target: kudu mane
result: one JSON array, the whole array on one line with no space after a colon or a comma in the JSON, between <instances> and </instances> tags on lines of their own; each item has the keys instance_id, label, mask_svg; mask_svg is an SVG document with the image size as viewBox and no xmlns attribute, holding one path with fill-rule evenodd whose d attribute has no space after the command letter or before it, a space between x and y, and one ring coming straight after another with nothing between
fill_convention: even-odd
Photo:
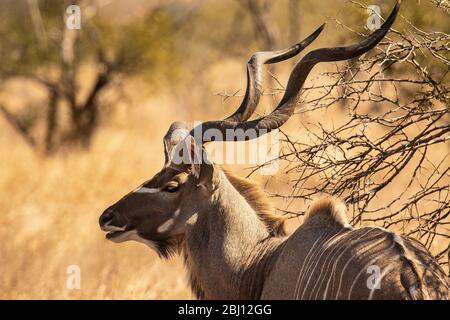
<instances>
[{"instance_id":1,"label":"kudu mane","mask_svg":"<svg viewBox=\"0 0 450 320\"><path fill-rule=\"evenodd\" d=\"M239 177L226 170L222 169L229 181L244 198L256 213L261 221L265 224L269 232L273 236L286 236L285 223L286 218L275 213L273 207L262 188L257 184L251 180Z\"/></svg>"}]
</instances>

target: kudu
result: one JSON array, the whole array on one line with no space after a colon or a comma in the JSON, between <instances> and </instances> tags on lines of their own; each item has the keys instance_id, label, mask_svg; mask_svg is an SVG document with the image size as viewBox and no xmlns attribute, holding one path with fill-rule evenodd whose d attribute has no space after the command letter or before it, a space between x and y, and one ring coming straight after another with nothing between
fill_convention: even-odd
<instances>
[{"instance_id":1,"label":"kudu","mask_svg":"<svg viewBox=\"0 0 450 320\"><path fill-rule=\"evenodd\" d=\"M393 24L399 8L400 0L380 29L361 42L347 47L325 48L312 51L297 63L290 76L284 96L274 111L268 115L252 121L248 120L256 108L261 95L262 65L281 61L295 56L315 39L322 30L323 25L303 41L285 50L255 53L247 64L247 89L242 103L235 113L223 120L203 123L201 128L194 128L185 123L173 123L164 139L165 167L151 179L110 207L101 215L99 222L102 230L108 232L105 237L114 242L133 240L145 243L164 258L176 253L183 254L192 291L200 299L448 299L448 280L443 270L424 246L417 241L380 228L353 228L347 223L344 205L334 198L328 197L314 201L308 210L303 224L290 236L285 235L282 218L274 213L262 190L247 180L237 177L208 161L202 143L214 140L225 140L227 130L241 130L254 132L252 139L279 127L293 114L299 98L299 93L311 69L319 62L351 59L363 54L376 46ZM174 156L188 153L190 161L175 163ZM202 133L202 142L192 138L196 129ZM206 137L209 128L223 134ZM202 161L194 161L200 152Z\"/></svg>"}]
</instances>

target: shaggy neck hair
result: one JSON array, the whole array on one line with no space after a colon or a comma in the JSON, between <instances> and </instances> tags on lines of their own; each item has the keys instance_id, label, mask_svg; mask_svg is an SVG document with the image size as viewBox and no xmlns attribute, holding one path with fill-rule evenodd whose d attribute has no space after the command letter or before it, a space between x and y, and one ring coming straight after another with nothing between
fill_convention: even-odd
<instances>
[{"instance_id":1,"label":"shaggy neck hair","mask_svg":"<svg viewBox=\"0 0 450 320\"><path fill-rule=\"evenodd\" d=\"M258 216L260 220L264 222L269 232L273 236L286 236L285 223L286 218L275 213L275 210L261 187L249 179L245 179L232 174L231 172L222 169L228 179L233 186L245 199L253 209Z\"/></svg>"}]
</instances>

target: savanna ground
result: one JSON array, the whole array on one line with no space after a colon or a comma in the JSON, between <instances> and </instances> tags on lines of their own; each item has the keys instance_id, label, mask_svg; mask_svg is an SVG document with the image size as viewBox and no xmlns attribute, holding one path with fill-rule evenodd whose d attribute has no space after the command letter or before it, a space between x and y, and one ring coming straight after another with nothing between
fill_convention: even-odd
<instances>
[{"instance_id":1,"label":"savanna ground","mask_svg":"<svg viewBox=\"0 0 450 320\"><path fill-rule=\"evenodd\" d=\"M180 72L176 73L176 81L167 81L163 75L149 79L140 77L127 80L121 87L127 99L122 99L112 106L102 106L102 123L96 132L89 149L65 147L49 157L30 148L4 119L0 118L0 210L0 299L175 299L192 298L185 281L185 274L181 259L177 257L164 261L143 244L133 243L114 244L107 241L98 226L98 217L105 208L160 170L164 160L162 138L171 122L178 120L202 120L225 117L240 101L240 97L225 99L216 93L233 93L245 87L245 61L255 49L260 49L257 43L235 49L233 55L228 57L227 46L213 38L224 39L220 23L226 23L220 13L227 14L228 3L206 1L201 11L210 27L215 20L217 29L211 30L209 47L221 47L215 50L191 43L185 47L188 52ZM358 20L346 18L345 10L331 1L320 10L316 1L303 1L301 5L303 22L300 36L306 36L327 17L339 18L350 24ZM296 140L306 139L305 132L299 128L299 121L329 125L345 121L346 112L342 107L293 117L283 130ZM2 101L18 108L26 101L42 100L42 92L24 80L8 83L2 94ZM261 177L257 173L251 176L264 184L268 193L288 193L290 186L286 183L296 175L279 174L273 178ZM346 30L337 28L331 23L311 49L346 42ZM79 265L81 272L81 289L71 290L66 288L67 270L70 265ZM432 149L429 158L438 161L450 152L448 142ZM262 98L258 113L267 113L275 104L272 95ZM127 6L105 5L105 9L115 12L127 7L131 16L134 5L137 11L141 4L137 1ZM287 62L276 69L280 81L285 82L292 63ZM438 252L448 247L448 238L442 237L432 245L432 252ZM313 71L308 85L322 83L316 76L331 66L323 65ZM400 176L390 188L400 190L408 185L408 179ZM307 205L303 200L289 205L289 210L304 211ZM83 72L81 83L92 81L88 63ZM388 189L377 201L388 201L393 194ZM291 231L301 223L301 217L288 222ZM274 198L275 207L286 209L286 202ZM209 32L197 25L194 31L202 37ZM280 30L288 29L281 13L277 13L280 18ZM249 170L241 166L232 168L247 176ZM115 92L108 92L113 101L116 97ZM289 43L284 37L281 42L283 47ZM228 41L239 38L241 34L235 34ZM427 15L425 22L433 18Z\"/></svg>"}]
</instances>

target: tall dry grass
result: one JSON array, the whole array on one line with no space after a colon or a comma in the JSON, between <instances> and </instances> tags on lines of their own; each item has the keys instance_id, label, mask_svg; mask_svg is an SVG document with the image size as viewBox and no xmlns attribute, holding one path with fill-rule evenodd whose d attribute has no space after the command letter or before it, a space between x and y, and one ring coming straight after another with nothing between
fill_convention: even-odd
<instances>
[{"instance_id":1,"label":"tall dry grass","mask_svg":"<svg viewBox=\"0 0 450 320\"><path fill-rule=\"evenodd\" d=\"M0 207L2 211L0 231L1 250L0 298L11 298L53 299L60 298L139 298L153 299L162 298L190 298L183 281L182 267L178 259L167 262L160 261L152 251L142 245L131 243L115 246L105 240L104 235L98 228L98 218L102 210L132 188L151 176L162 164L161 138L163 115L153 106L164 104L164 101L154 99L144 103L126 116L126 122L133 125L121 125L120 119L101 129L96 137L90 152L68 152L48 159L38 156L25 145L5 123L1 122L0 155L1 162L0 181ZM78 265L81 269L81 290L66 290L67 268L71 265Z\"/></svg>"}]
</instances>

